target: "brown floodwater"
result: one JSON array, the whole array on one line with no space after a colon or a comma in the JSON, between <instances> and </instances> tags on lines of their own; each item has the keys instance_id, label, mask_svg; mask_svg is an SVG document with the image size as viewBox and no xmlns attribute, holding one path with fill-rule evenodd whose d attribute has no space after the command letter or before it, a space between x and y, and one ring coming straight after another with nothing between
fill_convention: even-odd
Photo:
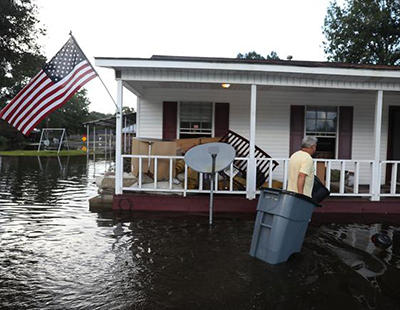
<instances>
[{"instance_id":1,"label":"brown floodwater","mask_svg":"<svg viewBox=\"0 0 400 310\"><path fill-rule=\"evenodd\" d=\"M207 214L133 213L93 213L89 211L88 199L98 194L93 178L109 168L109 163L99 160L95 162L84 157L48 158L2 157L0 161L0 309L353 309L400 309L400 248L397 244L385 250L379 249L370 241L373 234L384 230L391 237L400 227L381 224L365 225L358 224L310 226L301 253L292 256L287 263L271 266L248 255L255 216L216 215L214 227L209 228Z\"/></svg>"}]
</instances>

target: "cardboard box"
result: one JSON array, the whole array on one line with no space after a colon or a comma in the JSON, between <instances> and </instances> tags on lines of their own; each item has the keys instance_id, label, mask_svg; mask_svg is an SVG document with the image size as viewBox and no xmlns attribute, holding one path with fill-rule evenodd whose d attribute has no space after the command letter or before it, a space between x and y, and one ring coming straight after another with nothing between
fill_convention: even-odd
<instances>
[{"instance_id":1,"label":"cardboard box","mask_svg":"<svg viewBox=\"0 0 400 310\"><path fill-rule=\"evenodd\" d=\"M214 142L219 142L221 138L222 137L213 137L215 138L207 137L204 137L200 138L194 138L180 139L176 139L175 141L177 145L177 151L182 154L186 153L188 150L197 145Z\"/></svg>"},{"instance_id":2,"label":"cardboard box","mask_svg":"<svg viewBox=\"0 0 400 310\"><path fill-rule=\"evenodd\" d=\"M186 139L177 139L175 140L177 147L178 154L179 153L183 154L185 153L191 148L199 144L200 144L200 138L190 138Z\"/></svg>"},{"instance_id":3,"label":"cardboard box","mask_svg":"<svg viewBox=\"0 0 400 310\"><path fill-rule=\"evenodd\" d=\"M133 138L132 145L132 155L150 155L154 155L175 156L176 154L177 146L175 141L164 141L148 139L144 140L144 139ZM169 180L170 160L168 159L157 159L157 180L160 181L165 180ZM154 164L155 160L153 159L150 160L150 165L148 158L142 158L142 172L147 173L151 176L155 175L154 174ZM139 159L132 159L132 173L136 176L138 176L139 168ZM175 159L172 162L172 177L175 177Z\"/></svg>"},{"instance_id":4,"label":"cardboard box","mask_svg":"<svg viewBox=\"0 0 400 310\"><path fill-rule=\"evenodd\" d=\"M203 138L200 138L200 144L210 143L214 142L218 142L220 141L222 137L207 137Z\"/></svg>"},{"instance_id":5,"label":"cardboard box","mask_svg":"<svg viewBox=\"0 0 400 310\"><path fill-rule=\"evenodd\" d=\"M150 139L132 138L132 155L149 155L149 149L150 151L150 155L157 155L172 156L184 154L191 148L197 145L202 144L219 141L221 137L210 138L205 137L201 138L179 139L173 141L163 141L155 139ZM157 181L169 180L169 166L170 162L169 159L158 159L157 174ZM142 172L145 173L153 177L154 171L154 159L150 159L150 166L148 158L142 158ZM132 171L133 175L138 176L139 166L139 159L132 159L131 166L132 164ZM172 177L176 176L175 161L173 159ZM198 178L190 176L188 176L194 183L198 182Z\"/></svg>"}]
</instances>

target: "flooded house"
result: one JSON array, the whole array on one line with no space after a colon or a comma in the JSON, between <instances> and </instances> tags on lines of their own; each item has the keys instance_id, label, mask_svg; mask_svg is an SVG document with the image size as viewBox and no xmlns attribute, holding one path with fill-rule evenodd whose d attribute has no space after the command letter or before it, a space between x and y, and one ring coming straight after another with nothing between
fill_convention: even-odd
<instances>
[{"instance_id":1,"label":"flooded house","mask_svg":"<svg viewBox=\"0 0 400 310\"><path fill-rule=\"evenodd\" d=\"M130 197L129 207L156 208L157 203L165 204L168 199L176 200L170 203L177 205L177 199L190 208L198 204L208 196L199 194L208 193L207 177L189 170L183 161L183 154L188 148L196 144L222 140L233 145L237 152L235 162L223 173L218 176L216 194L233 206L231 210L247 205L255 206L255 198L262 186L286 188L288 160L291 154L299 149L304 135L313 135L319 139L315 160L315 172L331 191L331 196L341 198L341 204L354 199L360 199L376 206L400 196L399 182L400 140L400 72L397 66L347 64L343 63L285 60L253 60L229 58L162 56L153 56L149 58L124 58L96 57L96 66L114 69L117 82L117 104L123 108L123 88L137 96L136 137L132 151L122 152L117 143L116 157L115 200ZM124 185L124 172L133 173L137 179L133 184ZM121 133L121 119L117 118L116 131ZM168 193L176 195L154 195Z\"/></svg>"}]
</instances>

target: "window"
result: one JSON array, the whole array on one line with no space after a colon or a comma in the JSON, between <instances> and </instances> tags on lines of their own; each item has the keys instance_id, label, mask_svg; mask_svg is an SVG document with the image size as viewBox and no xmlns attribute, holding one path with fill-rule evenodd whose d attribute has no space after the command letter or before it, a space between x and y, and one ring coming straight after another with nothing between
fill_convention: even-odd
<instances>
[{"instance_id":1,"label":"window","mask_svg":"<svg viewBox=\"0 0 400 310\"><path fill-rule=\"evenodd\" d=\"M179 138L212 137L213 117L213 104L209 102L181 102L179 108Z\"/></svg>"},{"instance_id":2,"label":"window","mask_svg":"<svg viewBox=\"0 0 400 310\"><path fill-rule=\"evenodd\" d=\"M306 127L305 135L312 135L318 137L317 151L314 157L321 158L326 158L331 159L336 157L336 148L337 126L337 115L338 117L337 107L306 106L306 111L305 119Z\"/></svg>"}]
</instances>

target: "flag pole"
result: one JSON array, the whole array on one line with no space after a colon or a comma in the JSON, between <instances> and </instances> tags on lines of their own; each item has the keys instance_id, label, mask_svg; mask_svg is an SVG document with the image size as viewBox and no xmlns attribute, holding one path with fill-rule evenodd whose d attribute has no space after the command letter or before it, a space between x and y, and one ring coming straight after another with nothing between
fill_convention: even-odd
<instances>
[{"instance_id":1,"label":"flag pole","mask_svg":"<svg viewBox=\"0 0 400 310\"><path fill-rule=\"evenodd\" d=\"M95 73L96 73L104 87L112 100L115 106L116 106L117 112L118 113L122 112L123 111L119 111L118 105L116 103L110 92L106 86L102 79L95 68L93 66L90 61L86 56L83 51L80 47L76 40L72 34L72 32L71 30L69 34L74 41L74 42L82 54L84 55L88 62L91 67Z\"/></svg>"}]
</instances>

